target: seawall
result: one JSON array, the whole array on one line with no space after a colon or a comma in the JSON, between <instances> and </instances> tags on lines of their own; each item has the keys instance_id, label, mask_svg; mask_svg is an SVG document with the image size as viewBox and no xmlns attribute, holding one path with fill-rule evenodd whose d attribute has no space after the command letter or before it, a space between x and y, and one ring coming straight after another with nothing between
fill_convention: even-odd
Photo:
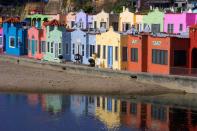
<instances>
[{"instance_id":1,"label":"seawall","mask_svg":"<svg viewBox=\"0 0 197 131\"><path fill-rule=\"evenodd\" d=\"M52 70L63 71L78 74L76 73L85 74L98 76L115 77L123 77L128 78L135 79L138 81L145 83L150 83L165 87L172 89L186 91L184 92L191 93L197 93L197 77L186 76L166 75L160 75L145 73L139 73L124 71L118 71L107 69L99 69L81 65L77 65L69 63L64 64L56 63L49 62L36 60L23 57L15 57L11 56L1 55L0 58L0 62L3 61L8 61L8 62L26 66L31 67L48 69Z\"/></svg>"}]
</instances>

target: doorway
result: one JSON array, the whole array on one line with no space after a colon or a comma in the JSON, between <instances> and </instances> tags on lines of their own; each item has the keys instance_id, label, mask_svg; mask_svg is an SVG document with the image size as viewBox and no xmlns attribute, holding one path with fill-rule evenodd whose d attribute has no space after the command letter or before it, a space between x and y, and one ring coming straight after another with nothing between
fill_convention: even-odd
<instances>
[{"instance_id":1,"label":"doorway","mask_svg":"<svg viewBox=\"0 0 197 131\"><path fill-rule=\"evenodd\" d=\"M192 68L197 68L197 48L194 48L192 51Z\"/></svg>"},{"instance_id":2,"label":"doorway","mask_svg":"<svg viewBox=\"0 0 197 131\"><path fill-rule=\"evenodd\" d=\"M112 46L108 46L108 68L112 68L113 64L113 47Z\"/></svg>"}]
</instances>

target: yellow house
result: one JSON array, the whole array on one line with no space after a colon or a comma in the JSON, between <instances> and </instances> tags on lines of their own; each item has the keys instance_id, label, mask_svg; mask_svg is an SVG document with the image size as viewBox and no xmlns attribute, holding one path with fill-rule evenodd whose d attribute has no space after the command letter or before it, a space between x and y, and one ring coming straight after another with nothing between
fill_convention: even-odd
<instances>
[{"instance_id":1,"label":"yellow house","mask_svg":"<svg viewBox=\"0 0 197 131\"><path fill-rule=\"evenodd\" d=\"M96 15L96 21L95 25L96 23L96 28L100 29L101 27L107 29L109 29L109 13L108 13L103 10L101 12Z\"/></svg>"},{"instance_id":2,"label":"yellow house","mask_svg":"<svg viewBox=\"0 0 197 131\"><path fill-rule=\"evenodd\" d=\"M142 21L143 23L143 18L144 14L142 14L136 13L134 16L134 24L136 29L140 32L144 31L143 30L143 26Z\"/></svg>"},{"instance_id":3,"label":"yellow house","mask_svg":"<svg viewBox=\"0 0 197 131\"><path fill-rule=\"evenodd\" d=\"M124 32L125 32L131 28L132 26L133 24L134 26L134 13L130 12L128 8L125 9L125 7L123 7L123 11L124 12L120 13L119 20L119 31Z\"/></svg>"},{"instance_id":4,"label":"yellow house","mask_svg":"<svg viewBox=\"0 0 197 131\"><path fill-rule=\"evenodd\" d=\"M119 33L114 31L112 27L110 27L108 31L104 33L98 34L96 36L97 54L96 65L101 68L108 68L120 70L126 70L127 68L127 37Z\"/></svg>"},{"instance_id":5,"label":"yellow house","mask_svg":"<svg viewBox=\"0 0 197 131\"><path fill-rule=\"evenodd\" d=\"M113 98L105 97L98 97L97 99L96 108L96 112L95 110L96 116L96 117L100 119L100 121L102 121L107 127L109 129L117 127L121 126L120 125L120 100L117 99L117 100Z\"/></svg>"}]
</instances>

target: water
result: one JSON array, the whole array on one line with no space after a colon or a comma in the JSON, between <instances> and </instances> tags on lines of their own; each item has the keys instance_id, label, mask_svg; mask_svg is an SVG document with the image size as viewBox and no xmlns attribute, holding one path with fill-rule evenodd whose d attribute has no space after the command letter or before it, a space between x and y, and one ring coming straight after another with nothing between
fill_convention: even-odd
<instances>
[{"instance_id":1,"label":"water","mask_svg":"<svg viewBox=\"0 0 197 131\"><path fill-rule=\"evenodd\" d=\"M171 94L167 95L151 96L132 96L128 97L104 96L91 96L71 95L49 94L22 94L0 93L0 131L109 131L150 131L197 131L197 101L195 95L175 95Z\"/></svg>"}]
</instances>

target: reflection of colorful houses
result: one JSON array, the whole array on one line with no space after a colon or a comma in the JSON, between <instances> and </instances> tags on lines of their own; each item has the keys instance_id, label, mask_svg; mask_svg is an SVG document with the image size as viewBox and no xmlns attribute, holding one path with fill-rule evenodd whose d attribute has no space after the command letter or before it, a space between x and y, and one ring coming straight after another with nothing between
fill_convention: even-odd
<instances>
[{"instance_id":1,"label":"reflection of colorful houses","mask_svg":"<svg viewBox=\"0 0 197 131\"><path fill-rule=\"evenodd\" d=\"M56 114L57 113L62 112L62 103L63 105L62 100L62 96L58 95L46 95L46 99L45 97L46 103L46 111Z\"/></svg>"},{"instance_id":2,"label":"reflection of colorful houses","mask_svg":"<svg viewBox=\"0 0 197 131\"><path fill-rule=\"evenodd\" d=\"M96 17L96 28L98 29L102 28L107 29L109 29L109 13L107 13L103 10L97 14Z\"/></svg>"},{"instance_id":3,"label":"reflection of colorful houses","mask_svg":"<svg viewBox=\"0 0 197 131\"><path fill-rule=\"evenodd\" d=\"M6 45L6 54L18 56L22 55L26 55L27 53L27 29L25 29L23 25L18 18L10 18L6 20L5 20L3 24L4 41L4 45Z\"/></svg>"},{"instance_id":4,"label":"reflection of colorful houses","mask_svg":"<svg viewBox=\"0 0 197 131\"><path fill-rule=\"evenodd\" d=\"M159 10L157 7L156 9L148 13L147 15L143 16L143 23L142 21L143 29L146 29L144 28L148 29L147 28L151 30L150 31L155 33L162 32L163 32L163 25L164 13L160 11Z\"/></svg>"},{"instance_id":5,"label":"reflection of colorful houses","mask_svg":"<svg viewBox=\"0 0 197 131\"><path fill-rule=\"evenodd\" d=\"M134 13L130 12L128 8L125 9L125 7L123 7L123 11L124 12L120 13L119 20L119 31L124 32L125 32L131 28L132 26L133 24L134 26Z\"/></svg>"},{"instance_id":6,"label":"reflection of colorful houses","mask_svg":"<svg viewBox=\"0 0 197 131\"><path fill-rule=\"evenodd\" d=\"M176 33L187 32L190 26L196 24L197 22L197 14L193 13L181 13L177 14L173 13L169 14L169 13L164 15L164 32L172 33Z\"/></svg>"},{"instance_id":7,"label":"reflection of colorful houses","mask_svg":"<svg viewBox=\"0 0 197 131\"><path fill-rule=\"evenodd\" d=\"M97 118L101 121L106 124L107 128L112 128L121 126L120 125L120 100L114 98L104 97L97 97L96 100L96 114L95 114Z\"/></svg>"},{"instance_id":8,"label":"reflection of colorful houses","mask_svg":"<svg viewBox=\"0 0 197 131\"><path fill-rule=\"evenodd\" d=\"M114 31L112 27L110 27L109 31L108 31L104 33L99 34L96 36L97 54L97 58L96 63L99 67L104 68L109 68L121 70L121 69L123 70L127 69L127 44L126 40L128 40L119 33L115 32Z\"/></svg>"},{"instance_id":9,"label":"reflection of colorful houses","mask_svg":"<svg viewBox=\"0 0 197 131\"><path fill-rule=\"evenodd\" d=\"M169 131L169 108L164 106L160 106L148 104L138 103L130 101L121 101L121 108L120 106L121 112L121 123L122 123L128 127L131 127L139 129L144 129L153 130L158 131L156 130L163 131Z\"/></svg>"},{"instance_id":10,"label":"reflection of colorful houses","mask_svg":"<svg viewBox=\"0 0 197 131\"><path fill-rule=\"evenodd\" d=\"M57 20L52 20L52 21L44 23L44 24L46 27L46 41L47 45L46 48L46 52L44 56L44 60L48 61L57 62L61 62L61 59L60 61L59 56L64 54L63 46L64 46L63 40L62 37L63 39L63 34L67 33L66 32L66 30L64 26L65 25L60 24Z\"/></svg>"},{"instance_id":11,"label":"reflection of colorful houses","mask_svg":"<svg viewBox=\"0 0 197 131\"><path fill-rule=\"evenodd\" d=\"M96 39L96 35L93 31L93 33L89 32L85 32L78 28L77 29L71 32L67 32L66 37L65 37L67 42L65 48L66 52L64 53L66 54L65 58L67 58L67 60L75 61L75 56L76 54L80 54L82 60L81 61L82 64L89 64L88 59L89 61L89 59L95 51Z\"/></svg>"},{"instance_id":12,"label":"reflection of colorful houses","mask_svg":"<svg viewBox=\"0 0 197 131\"><path fill-rule=\"evenodd\" d=\"M73 113L77 116L89 114L95 114L95 101L94 97L88 96L71 96L71 100L70 98L71 102L70 102L71 104L70 109L72 113Z\"/></svg>"},{"instance_id":13,"label":"reflection of colorful houses","mask_svg":"<svg viewBox=\"0 0 197 131\"><path fill-rule=\"evenodd\" d=\"M3 53L4 48L3 37L3 28L0 27L0 54Z\"/></svg>"},{"instance_id":14,"label":"reflection of colorful houses","mask_svg":"<svg viewBox=\"0 0 197 131\"><path fill-rule=\"evenodd\" d=\"M38 28L33 26L32 27L28 29L28 57L38 59L42 59L46 51L46 29L44 25L42 28Z\"/></svg>"},{"instance_id":15,"label":"reflection of colorful houses","mask_svg":"<svg viewBox=\"0 0 197 131\"><path fill-rule=\"evenodd\" d=\"M32 106L35 106L39 104L39 95L37 94L28 94L27 98L28 100L28 104Z\"/></svg>"}]
</instances>

